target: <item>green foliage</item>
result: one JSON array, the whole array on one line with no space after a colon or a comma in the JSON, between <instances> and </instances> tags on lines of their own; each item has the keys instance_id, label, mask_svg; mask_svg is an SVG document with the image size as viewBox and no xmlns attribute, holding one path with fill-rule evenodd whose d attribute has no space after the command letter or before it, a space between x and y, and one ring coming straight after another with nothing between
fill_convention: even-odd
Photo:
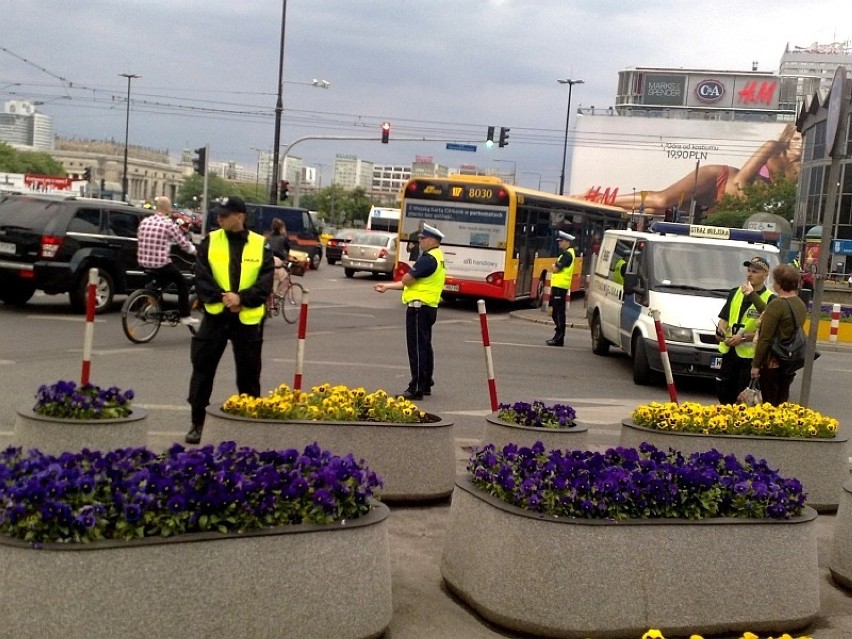
<instances>
[{"instance_id":1,"label":"green foliage","mask_svg":"<svg viewBox=\"0 0 852 639\"><path fill-rule=\"evenodd\" d=\"M712 214L708 215L702 222L708 225L713 226L725 226L733 228L742 228L745 221L750 215L759 212L774 213L788 220L793 219L795 210L797 185L796 179L780 177L770 182L759 181L742 187L743 194L739 196L725 195L717 203Z\"/></svg>"},{"instance_id":2,"label":"green foliage","mask_svg":"<svg viewBox=\"0 0 852 639\"><path fill-rule=\"evenodd\" d=\"M331 185L314 194L301 197L300 206L308 209L317 211L322 219L326 220L330 225L339 227L357 225L353 222L359 221L365 224L370 210L373 204L364 189L359 187L350 190L338 185Z\"/></svg>"},{"instance_id":3,"label":"green foliage","mask_svg":"<svg viewBox=\"0 0 852 639\"><path fill-rule=\"evenodd\" d=\"M43 152L18 151L6 143L0 142L0 171L12 173L26 173L65 177L66 172L62 164L47 153Z\"/></svg>"}]
</instances>

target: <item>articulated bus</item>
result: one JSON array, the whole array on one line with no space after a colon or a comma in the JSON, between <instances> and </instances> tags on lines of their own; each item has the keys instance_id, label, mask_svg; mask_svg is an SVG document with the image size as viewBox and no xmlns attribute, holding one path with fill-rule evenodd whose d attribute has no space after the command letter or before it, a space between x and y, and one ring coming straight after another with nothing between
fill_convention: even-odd
<instances>
[{"instance_id":1,"label":"articulated bus","mask_svg":"<svg viewBox=\"0 0 852 639\"><path fill-rule=\"evenodd\" d=\"M414 178L408 181L403 191L401 207L400 236L395 275L399 280L412 266L419 250L413 245L407 250L407 239L423 221L438 228L444 233L442 246L447 274L443 297L471 296L512 301L541 299L548 272L552 270L558 254L556 235L561 229L575 236L573 244L577 258L572 285L573 292L584 290L605 230L627 228L628 215L625 209L579 199L551 194L506 184L497 178L489 176L452 175L447 178Z\"/></svg>"}]
</instances>

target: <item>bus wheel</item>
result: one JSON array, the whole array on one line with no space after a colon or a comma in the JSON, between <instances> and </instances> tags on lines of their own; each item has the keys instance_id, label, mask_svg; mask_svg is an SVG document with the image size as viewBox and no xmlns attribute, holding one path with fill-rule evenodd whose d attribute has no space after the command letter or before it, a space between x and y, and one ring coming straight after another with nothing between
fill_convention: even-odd
<instances>
[{"instance_id":1,"label":"bus wheel","mask_svg":"<svg viewBox=\"0 0 852 639\"><path fill-rule=\"evenodd\" d=\"M601 323L599 313L595 312L593 316L590 328L591 333L592 349L593 353L597 355L604 356L608 354L610 345L610 342L603 337Z\"/></svg>"},{"instance_id":2,"label":"bus wheel","mask_svg":"<svg viewBox=\"0 0 852 639\"><path fill-rule=\"evenodd\" d=\"M633 357L633 380L636 385L648 385L652 383L652 376L653 372L649 364L644 339L641 334L637 334L633 339L632 351Z\"/></svg>"},{"instance_id":3,"label":"bus wheel","mask_svg":"<svg viewBox=\"0 0 852 639\"><path fill-rule=\"evenodd\" d=\"M532 303L533 308L541 308L543 301L544 292L545 284L545 279L541 276L538 281L536 299Z\"/></svg>"}]
</instances>

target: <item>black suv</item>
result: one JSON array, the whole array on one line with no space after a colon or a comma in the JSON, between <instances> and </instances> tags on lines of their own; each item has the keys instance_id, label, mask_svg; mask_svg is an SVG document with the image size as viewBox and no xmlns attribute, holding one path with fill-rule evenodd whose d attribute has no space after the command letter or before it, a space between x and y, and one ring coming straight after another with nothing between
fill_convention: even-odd
<instances>
[{"instance_id":1,"label":"black suv","mask_svg":"<svg viewBox=\"0 0 852 639\"><path fill-rule=\"evenodd\" d=\"M49 294L68 293L72 307L77 312L84 312L89 268L98 268L96 311L101 312L110 308L115 294L127 293L141 287L150 279L137 262L137 231L140 221L153 212L119 202L70 196L32 195L8 195L0 199L0 299L8 304L24 305L38 288Z\"/></svg>"}]
</instances>

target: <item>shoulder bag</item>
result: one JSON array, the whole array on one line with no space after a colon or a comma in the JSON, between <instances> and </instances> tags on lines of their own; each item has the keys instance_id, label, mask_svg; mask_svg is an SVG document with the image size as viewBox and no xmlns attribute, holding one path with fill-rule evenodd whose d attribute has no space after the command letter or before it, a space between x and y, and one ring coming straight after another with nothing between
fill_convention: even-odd
<instances>
[{"instance_id":1,"label":"shoulder bag","mask_svg":"<svg viewBox=\"0 0 852 639\"><path fill-rule=\"evenodd\" d=\"M796 327L793 335L787 339L782 338L778 330L772 339L770 345L770 352L779 362L780 367L787 372L794 372L800 369L804 366L806 347L806 339L803 331L801 327ZM785 299L794 325L796 326L796 318L789 301Z\"/></svg>"}]
</instances>

